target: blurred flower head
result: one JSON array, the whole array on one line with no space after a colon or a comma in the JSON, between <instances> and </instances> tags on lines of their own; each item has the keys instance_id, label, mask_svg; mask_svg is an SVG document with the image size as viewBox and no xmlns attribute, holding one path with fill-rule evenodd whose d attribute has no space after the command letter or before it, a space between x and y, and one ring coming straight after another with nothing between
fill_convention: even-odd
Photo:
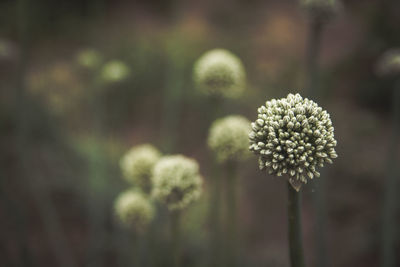
<instances>
[{"instance_id":1,"label":"blurred flower head","mask_svg":"<svg viewBox=\"0 0 400 267\"><path fill-rule=\"evenodd\" d=\"M337 142L334 137L334 130L329 114L314 102L306 98L303 99L299 94L290 94L285 98L268 101L258 109L258 118L255 122L251 123L252 130L249 135L250 143L250 150L259 156L259 166L261 170L267 169L269 173L279 176L287 175L291 183L296 190L299 190L302 183L307 183L307 180L320 175L316 168L323 167L325 163L332 163L332 159L338 157L335 149Z\"/></svg>"},{"instance_id":2,"label":"blurred flower head","mask_svg":"<svg viewBox=\"0 0 400 267\"><path fill-rule=\"evenodd\" d=\"M219 162L234 161L238 161L246 159L249 155L248 145L249 143L248 139L248 135L251 130L250 123L245 117L237 115L232 115L221 119L217 119L212 125L209 132L208 141L208 145L215 154L217 159Z\"/></svg>"},{"instance_id":3,"label":"blurred flower head","mask_svg":"<svg viewBox=\"0 0 400 267\"><path fill-rule=\"evenodd\" d=\"M340 12L341 6L339 1L337 0L300 0L300 3L303 8L308 11L311 16L321 22L323 22L327 21L338 14Z\"/></svg>"},{"instance_id":4,"label":"blurred flower head","mask_svg":"<svg viewBox=\"0 0 400 267\"><path fill-rule=\"evenodd\" d=\"M126 227L131 228L135 230L140 232L144 231L154 218L155 212L153 205L148 198L139 191L131 190L127 190L129 191L122 192L117 198L115 202L115 211L118 218L122 224Z\"/></svg>"},{"instance_id":5,"label":"blurred flower head","mask_svg":"<svg viewBox=\"0 0 400 267\"><path fill-rule=\"evenodd\" d=\"M153 190L152 194L154 198L165 204L169 210L182 210L194 201L198 199L202 191L202 178L199 172L199 164L194 160L181 155L164 156L156 165L154 168L152 180L153 182Z\"/></svg>"},{"instance_id":6,"label":"blurred flower head","mask_svg":"<svg viewBox=\"0 0 400 267\"><path fill-rule=\"evenodd\" d=\"M132 148L121 158L120 162L120 166L123 173L124 178L129 182L141 188L143 191L148 192L151 187L151 177L152 171L154 166L161 157L161 153L153 146L149 144L143 144Z\"/></svg>"},{"instance_id":7,"label":"blurred flower head","mask_svg":"<svg viewBox=\"0 0 400 267\"><path fill-rule=\"evenodd\" d=\"M124 63L120 61L116 60L108 62L104 65L102 71L101 76L102 74L102 79L106 82L111 82L109 83L115 82L119 82L125 79L129 76L130 72L130 70L128 66Z\"/></svg>"},{"instance_id":8,"label":"blurred flower head","mask_svg":"<svg viewBox=\"0 0 400 267\"><path fill-rule=\"evenodd\" d=\"M87 49L80 52L77 57L77 61L79 65L85 68L89 69L93 69L99 67L102 62L102 58L100 54L100 53L93 49Z\"/></svg>"},{"instance_id":9,"label":"blurred flower head","mask_svg":"<svg viewBox=\"0 0 400 267\"><path fill-rule=\"evenodd\" d=\"M243 92L245 88L246 76L244 68L240 59L229 51L222 49L215 49L207 52L198 59L194 66L194 80L198 89L205 94L221 96L231 98L239 97Z\"/></svg>"},{"instance_id":10,"label":"blurred flower head","mask_svg":"<svg viewBox=\"0 0 400 267\"><path fill-rule=\"evenodd\" d=\"M377 73L382 76L387 75L399 75L400 73L400 49L391 49L384 53L380 59L377 65Z\"/></svg>"}]
</instances>

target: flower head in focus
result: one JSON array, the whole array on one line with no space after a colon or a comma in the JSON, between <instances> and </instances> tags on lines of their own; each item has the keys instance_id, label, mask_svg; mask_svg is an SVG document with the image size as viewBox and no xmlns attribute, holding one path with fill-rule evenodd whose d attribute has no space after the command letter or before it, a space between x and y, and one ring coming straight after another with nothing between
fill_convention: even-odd
<instances>
[{"instance_id":1,"label":"flower head in focus","mask_svg":"<svg viewBox=\"0 0 400 267\"><path fill-rule=\"evenodd\" d=\"M217 159L219 162L234 161L240 161L245 159L249 156L248 143L248 135L251 130L250 123L245 117L237 115L232 115L221 119L217 119L212 125L209 132L208 141L208 145L215 154Z\"/></svg>"},{"instance_id":2,"label":"flower head in focus","mask_svg":"<svg viewBox=\"0 0 400 267\"><path fill-rule=\"evenodd\" d=\"M161 158L154 168L152 179L153 187L152 196L167 206L169 210L180 210L185 208L194 201L198 199L202 191L202 178L199 172L199 164L194 160L181 155L173 155Z\"/></svg>"},{"instance_id":3,"label":"flower head in focus","mask_svg":"<svg viewBox=\"0 0 400 267\"><path fill-rule=\"evenodd\" d=\"M316 167L323 167L325 163L332 163L332 159L338 157L335 149L337 142L334 137L334 130L329 114L314 102L306 98L303 99L299 94L290 94L285 98L268 101L258 109L258 119L251 124L252 130L249 135L250 143L250 150L259 156L259 166L261 170L267 169L269 173L279 176L286 175L295 189L299 190L302 183L307 183L307 180L320 175Z\"/></svg>"},{"instance_id":4,"label":"flower head in focus","mask_svg":"<svg viewBox=\"0 0 400 267\"><path fill-rule=\"evenodd\" d=\"M198 59L194 66L194 71L193 75L195 83L198 89L205 94L225 97L230 98L235 98L241 96L245 88L246 76L244 68L240 59L232 53L224 49L215 49L207 52Z\"/></svg>"},{"instance_id":5,"label":"flower head in focus","mask_svg":"<svg viewBox=\"0 0 400 267\"><path fill-rule=\"evenodd\" d=\"M120 221L125 227L132 228L140 232L144 231L154 218L155 212L154 206L146 196L139 191L131 190L127 190L129 191L122 192L117 198L115 202L115 211L117 216Z\"/></svg>"},{"instance_id":6,"label":"flower head in focus","mask_svg":"<svg viewBox=\"0 0 400 267\"><path fill-rule=\"evenodd\" d=\"M149 144L143 144L132 148L121 158L120 162L120 166L123 173L124 178L129 182L141 188L143 191L148 192L151 187L151 179L152 171L154 166L161 157L161 153L153 146Z\"/></svg>"}]
</instances>

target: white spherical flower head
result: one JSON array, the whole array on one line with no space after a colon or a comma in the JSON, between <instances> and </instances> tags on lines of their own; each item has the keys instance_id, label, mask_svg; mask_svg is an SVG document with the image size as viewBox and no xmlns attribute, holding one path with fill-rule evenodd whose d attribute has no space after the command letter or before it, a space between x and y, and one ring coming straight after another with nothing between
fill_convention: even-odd
<instances>
[{"instance_id":1,"label":"white spherical flower head","mask_svg":"<svg viewBox=\"0 0 400 267\"><path fill-rule=\"evenodd\" d=\"M279 176L286 175L297 191L302 183L307 183L307 180L320 175L316 168L323 167L325 163L332 163L332 159L338 157L335 149L337 142L334 137L334 130L329 114L314 102L306 98L303 99L299 94L290 94L285 98L268 101L258 109L258 119L251 124L252 130L249 135L250 143L249 149L259 156L259 166L261 170L267 169L269 173Z\"/></svg>"},{"instance_id":2,"label":"white spherical flower head","mask_svg":"<svg viewBox=\"0 0 400 267\"><path fill-rule=\"evenodd\" d=\"M139 232L144 231L153 219L155 214L155 210L153 205L148 198L139 191L129 190L124 192L119 195L115 202L115 211L118 218L122 224L126 227L131 228Z\"/></svg>"},{"instance_id":3,"label":"white spherical flower head","mask_svg":"<svg viewBox=\"0 0 400 267\"><path fill-rule=\"evenodd\" d=\"M124 178L129 182L136 186L140 187L143 191L148 192L151 187L151 179L152 171L154 166L161 157L161 153L153 146L149 144L144 144L132 148L122 157L120 161L120 165Z\"/></svg>"},{"instance_id":4,"label":"white spherical flower head","mask_svg":"<svg viewBox=\"0 0 400 267\"><path fill-rule=\"evenodd\" d=\"M207 52L198 59L194 66L194 72L193 74L195 83L198 89L205 94L225 97L230 98L235 98L241 96L245 88L245 84L246 76L244 68L240 59L229 51L222 49L215 49Z\"/></svg>"},{"instance_id":5,"label":"white spherical flower head","mask_svg":"<svg viewBox=\"0 0 400 267\"><path fill-rule=\"evenodd\" d=\"M155 165L152 179L153 183L153 190L152 194L154 198L165 204L169 210L182 210L194 201L198 199L202 191L202 178L199 172L199 165L195 160L179 155L174 155L172 156L165 156Z\"/></svg>"},{"instance_id":6,"label":"white spherical flower head","mask_svg":"<svg viewBox=\"0 0 400 267\"><path fill-rule=\"evenodd\" d=\"M233 115L220 119L216 120L212 125L209 132L208 141L208 145L215 154L217 159L219 162L236 161L240 161L245 159L249 156L248 143L248 135L251 130L250 123L245 117L237 115Z\"/></svg>"},{"instance_id":7,"label":"white spherical flower head","mask_svg":"<svg viewBox=\"0 0 400 267\"><path fill-rule=\"evenodd\" d=\"M128 66L124 63L120 61L115 60L107 63L103 66L102 73L102 77L105 82L117 82L121 81L125 79L129 76L130 72L130 70Z\"/></svg>"},{"instance_id":8,"label":"white spherical flower head","mask_svg":"<svg viewBox=\"0 0 400 267\"><path fill-rule=\"evenodd\" d=\"M88 49L80 52L77 57L78 64L83 67L90 69L93 69L97 67L101 64L102 61L101 56L96 50L92 49Z\"/></svg>"},{"instance_id":9,"label":"white spherical flower head","mask_svg":"<svg viewBox=\"0 0 400 267\"><path fill-rule=\"evenodd\" d=\"M300 3L302 7L308 11L311 16L317 19L322 22L327 21L338 14L340 12L341 6L340 2L337 0L300 0Z\"/></svg>"},{"instance_id":10,"label":"white spherical flower head","mask_svg":"<svg viewBox=\"0 0 400 267\"><path fill-rule=\"evenodd\" d=\"M399 75L400 73L400 50L399 48L397 49L392 49L384 53L380 60L379 60L377 68L377 71L379 75Z\"/></svg>"}]
</instances>

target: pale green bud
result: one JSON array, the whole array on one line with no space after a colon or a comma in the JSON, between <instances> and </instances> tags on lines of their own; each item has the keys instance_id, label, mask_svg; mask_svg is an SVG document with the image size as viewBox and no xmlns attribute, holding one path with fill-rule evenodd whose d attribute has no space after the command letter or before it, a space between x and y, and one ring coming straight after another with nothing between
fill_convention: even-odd
<instances>
[{"instance_id":1,"label":"pale green bud","mask_svg":"<svg viewBox=\"0 0 400 267\"><path fill-rule=\"evenodd\" d=\"M245 88L246 76L244 68L240 59L229 51L222 49L215 49L207 52L198 59L194 66L194 71L193 75L196 86L202 92L209 95L224 96L222 97L235 98L241 96Z\"/></svg>"},{"instance_id":2,"label":"pale green bud","mask_svg":"<svg viewBox=\"0 0 400 267\"><path fill-rule=\"evenodd\" d=\"M103 81L112 83L113 82L119 82L125 79L129 76L130 72L130 70L128 66L124 63L120 61L116 60L108 62L104 65L101 73Z\"/></svg>"},{"instance_id":3,"label":"pale green bud","mask_svg":"<svg viewBox=\"0 0 400 267\"><path fill-rule=\"evenodd\" d=\"M245 118L245 117L237 115L233 115L221 119L217 119L212 125L209 132L208 143L209 148L215 153L216 157L219 162L234 161L240 161L246 159L249 155L248 145L249 147L248 135L251 130L250 121ZM263 120L256 120L258 128L261 127L264 122ZM265 146L260 142L259 144L260 148Z\"/></svg>"},{"instance_id":4,"label":"pale green bud","mask_svg":"<svg viewBox=\"0 0 400 267\"><path fill-rule=\"evenodd\" d=\"M319 177L319 173L316 169L317 166L322 168L325 163L332 163L332 159L337 157L335 149L337 142L334 137L334 130L329 114L314 102L306 98L303 99L299 94L290 94L285 98L275 100L267 101L265 105L258 109L258 117L256 122L252 123L253 128L249 135L250 145L249 149L259 156L259 163L260 169L265 169L271 174L279 176L285 173L296 190L299 190L302 183L307 183L307 179L312 179L314 176ZM261 128L255 125L265 125ZM259 120L263 120L262 124Z\"/></svg>"},{"instance_id":5,"label":"pale green bud","mask_svg":"<svg viewBox=\"0 0 400 267\"><path fill-rule=\"evenodd\" d=\"M143 194L139 191L133 190L129 190L120 194L117 198L115 202L115 212L122 225L140 232L145 230L148 225L150 224L153 219L155 214L155 210L153 205L149 199Z\"/></svg>"},{"instance_id":6,"label":"pale green bud","mask_svg":"<svg viewBox=\"0 0 400 267\"><path fill-rule=\"evenodd\" d=\"M102 58L100 54L100 53L93 49L88 49L80 52L77 57L77 61L80 66L90 69L93 69L99 67L102 62Z\"/></svg>"},{"instance_id":7,"label":"pale green bud","mask_svg":"<svg viewBox=\"0 0 400 267\"><path fill-rule=\"evenodd\" d=\"M179 210L183 209L200 197L202 190L202 178L199 172L199 164L194 160L181 155L174 155L172 156L166 156L160 159L156 165L155 165L152 178L153 186L152 196L159 201L165 204L169 210Z\"/></svg>"},{"instance_id":8,"label":"pale green bud","mask_svg":"<svg viewBox=\"0 0 400 267\"><path fill-rule=\"evenodd\" d=\"M129 182L136 186L140 187L143 191L148 192L151 188L151 179L152 171L154 166L161 157L161 153L153 146L149 144L143 144L132 148L122 157L120 161L120 165L124 178Z\"/></svg>"}]
</instances>

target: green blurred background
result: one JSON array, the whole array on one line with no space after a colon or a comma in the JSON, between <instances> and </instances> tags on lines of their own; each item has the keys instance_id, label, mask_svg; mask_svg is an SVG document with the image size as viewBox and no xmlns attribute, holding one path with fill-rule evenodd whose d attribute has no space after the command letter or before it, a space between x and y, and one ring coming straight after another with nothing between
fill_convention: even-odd
<instances>
[{"instance_id":1,"label":"green blurred background","mask_svg":"<svg viewBox=\"0 0 400 267\"><path fill-rule=\"evenodd\" d=\"M152 251L140 242L134 248L137 237L117 224L113 209L114 198L129 186L121 177L118 160L131 146L143 143L153 143L165 154L182 153L198 160L205 180L205 194L184 214L184 266L208 266L210 227L207 217L207 202L208 182L211 178L213 160L206 143L209 126L215 118L213 100L196 92L192 79L192 67L197 58L211 48L226 48L240 57L246 69L248 82L244 97L224 102L223 115L241 114L254 121L257 109L268 99L285 97L289 93L305 94L305 56L308 30L307 16L295 0L235 0L205 1L151 0L146 1L108 0L71 0L67 1L33 0L1 0L0 5L0 266L133 266L132 251L138 248L147 260L139 266L165 266L168 258L168 234L165 228L166 215L161 211L153 227ZM320 87L316 98L319 104L330 112L336 132L338 159L324 170L325 189L326 266L378 266L383 193L391 128L391 98L395 79L378 77L375 72L378 59L386 50L400 45L400 2L395 0L345 0L341 14L326 26L323 36L320 66ZM288 266L285 180L270 177L259 171L257 158L253 157L240 166L240 199L239 214L240 250L243 266ZM319 189L310 185L303 188L303 225L306 260L309 266L317 266L316 259L314 191ZM100 82L98 78L102 64L115 60L123 62L129 69L128 77L118 82ZM98 51L100 64L90 69L79 63L79 55L88 49ZM97 180L88 182L89 174L95 172ZM400 250L400 238L397 233L395 245ZM98 222L95 231L90 226L93 220Z\"/></svg>"}]
</instances>

